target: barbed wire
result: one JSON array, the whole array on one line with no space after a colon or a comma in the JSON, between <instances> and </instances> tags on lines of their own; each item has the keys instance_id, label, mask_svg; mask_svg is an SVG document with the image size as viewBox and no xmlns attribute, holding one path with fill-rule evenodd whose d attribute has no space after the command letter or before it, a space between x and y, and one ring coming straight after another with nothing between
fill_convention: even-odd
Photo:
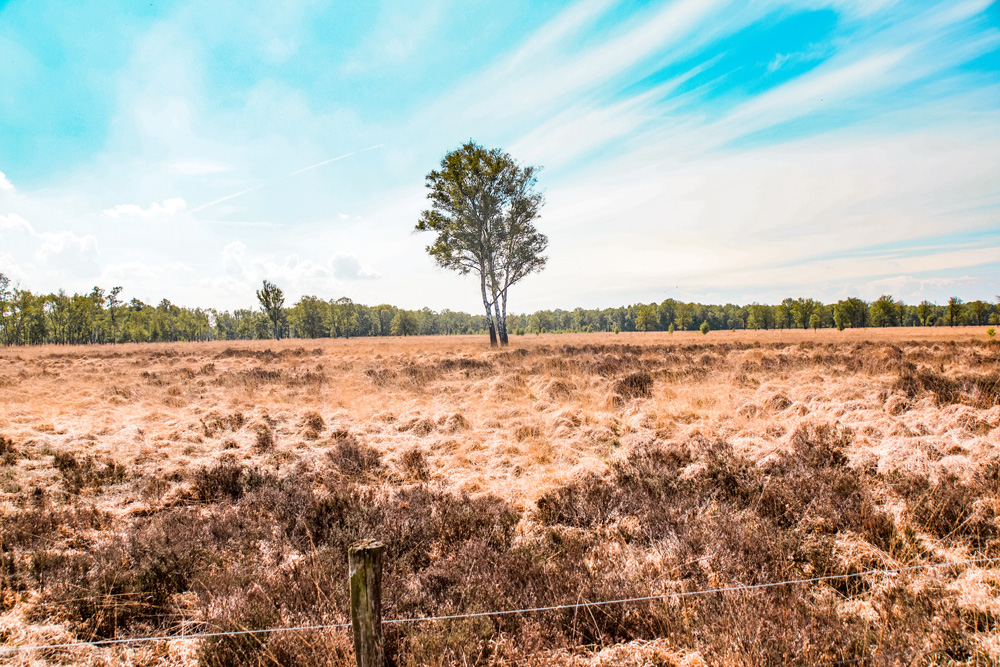
<instances>
[{"instance_id":1,"label":"barbed wire","mask_svg":"<svg viewBox=\"0 0 1000 667\"><path fill-rule=\"evenodd\" d=\"M913 571L999 562L1000 558L978 558L952 562L923 564L896 568L875 569L854 573L831 575L756 584L731 586L691 591L682 591L646 596L589 602L583 602L525 608L423 617L416 617L382 620L383 625L454 620L595 607L638 602L662 600L730 592L744 592L786 586L848 579L880 574L896 574ZM12 646L0 647L0 654L6 654L36 650L61 649L80 647L91 647L160 641L200 639L219 637L347 628L352 627L350 623L331 624L199 633L183 635L165 635L26 646ZM878 657L868 657L814 664L819 665L848 664Z\"/></svg>"}]
</instances>

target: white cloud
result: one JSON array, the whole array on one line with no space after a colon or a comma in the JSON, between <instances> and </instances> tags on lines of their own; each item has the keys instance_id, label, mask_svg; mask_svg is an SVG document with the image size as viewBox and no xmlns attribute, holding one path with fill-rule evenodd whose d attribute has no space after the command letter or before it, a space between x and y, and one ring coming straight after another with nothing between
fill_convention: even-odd
<instances>
[{"instance_id":1,"label":"white cloud","mask_svg":"<svg viewBox=\"0 0 1000 667\"><path fill-rule=\"evenodd\" d=\"M9 232L20 231L32 236L36 235L33 226L29 222L19 215L14 213L4 215L0 214L0 230Z\"/></svg>"},{"instance_id":2,"label":"white cloud","mask_svg":"<svg viewBox=\"0 0 1000 667\"><path fill-rule=\"evenodd\" d=\"M7 178L3 172L0 172L0 191L13 191L14 187L11 183Z\"/></svg>"},{"instance_id":3,"label":"white cloud","mask_svg":"<svg viewBox=\"0 0 1000 667\"><path fill-rule=\"evenodd\" d=\"M133 286L145 297L215 307L251 304L262 279L274 280L291 300L298 294L336 296L341 289L360 301L477 309L476 285L436 268L422 248L428 239L411 233L424 202L420 179L447 148L469 137L508 148L519 160L546 167L540 178L549 199L539 226L552 240L548 270L517 288L515 308L622 303L648 293L711 286L734 296L746 285L760 299L774 285L795 285L819 299L848 282L871 289L918 289L897 275L923 281L923 265L953 275L994 269L970 269L996 248L906 247L912 258L871 248L995 227L999 202L997 91L952 66L995 46L999 32L970 27L986 0L920 7L877 0L670 1L618 11L615 0L585 0L571 5L514 49L449 91L424 90L419 101L430 108L369 115L347 95L318 96L275 73L221 105L209 84L206 36L192 27L201 16L189 9L163 21L143 37L119 85L119 107L105 151L54 193L9 196L18 205L0 215L1 249L50 286L62 253L104 258L119 263L104 268L103 276L117 280L135 268ZM727 48L718 39L803 10L806 5L837 10L839 37L774 57L772 72L813 57L824 62L761 95L745 95L737 84L750 68L715 74L729 52L698 64L698 55ZM300 46L296 20L274 35L269 19L260 19L258 46L279 61ZM281 178L335 155L385 139L387 148L353 163ZM423 30L403 37L376 66L386 64L429 39ZM732 140L798 120L787 135L769 132L749 148ZM701 68L716 78L679 93L672 86ZM691 62L688 74L650 90L666 67ZM107 224L107 219L151 220L172 217L170 225ZM89 192L131 203L110 208L86 200ZM189 276L166 268L180 258L192 269ZM352 58L374 43L361 34ZM816 138L840 122L847 129ZM137 268L156 267L158 278Z\"/></svg>"},{"instance_id":4,"label":"white cloud","mask_svg":"<svg viewBox=\"0 0 1000 667\"><path fill-rule=\"evenodd\" d=\"M375 279L381 277L379 273L362 265L356 256L344 253L337 254L324 263L302 258L298 253L290 253L279 263L263 254L252 253L246 244L240 241L232 241L224 247L221 254L223 267L229 280L236 280L245 285L244 290L266 279L275 283L286 290L286 294L325 293L332 287L335 281L351 281Z\"/></svg>"},{"instance_id":5,"label":"white cloud","mask_svg":"<svg viewBox=\"0 0 1000 667\"><path fill-rule=\"evenodd\" d=\"M239 241L233 241L225 246L221 254L223 267L227 274L240 278L244 277L245 273L243 265L243 260L246 254L247 246L243 243Z\"/></svg>"},{"instance_id":6,"label":"white cloud","mask_svg":"<svg viewBox=\"0 0 1000 667\"><path fill-rule=\"evenodd\" d=\"M4 274L12 283L26 283L26 273L23 267L16 263L11 253L0 253L0 273Z\"/></svg>"},{"instance_id":7,"label":"white cloud","mask_svg":"<svg viewBox=\"0 0 1000 667\"><path fill-rule=\"evenodd\" d=\"M100 253L97 240L93 235L78 235L70 231L44 232L37 234L40 244L34 255L47 280L56 280L60 283L71 281L77 284L99 280L101 276L101 268L99 260Z\"/></svg>"},{"instance_id":8,"label":"white cloud","mask_svg":"<svg viewBox=\"0 0 1000 667\"><path fill-rule=\"evenodd\" d=\"M36 235L42 242L35 256L44 263L52 264L65 257L78 255L90 257L99 254L96 237L90 235L80 236L70 231L63 231L59 232L44 232Z\"/></svg>"},{"instance_id":9,"label":"white cloud","mask_svg":"<svg viewBox=\"0 0 1000 667\"><path fill-rule=\"evenodd\" d=\"M104 215L116 219L135 218L150 219L160 217L169 217L186 210L186 201L181 198L171 198L165 200L160 204L155 202L145 209L138 205L132 204L122 204L103 211Z\"/></svg>"},{"instance_id":10,"label":"white cloud","mask_svg":"<svg viewBox=\"0 0 1000 667\"><path fill-rule=\"evenodd\" d=\"M364 268L358 259L352 255L342 254L337 254L330 262L333 269L333 274L337 279L346 281L374 279L380 278L382 274L368 268Z\"/></svg>"}]
</instances>

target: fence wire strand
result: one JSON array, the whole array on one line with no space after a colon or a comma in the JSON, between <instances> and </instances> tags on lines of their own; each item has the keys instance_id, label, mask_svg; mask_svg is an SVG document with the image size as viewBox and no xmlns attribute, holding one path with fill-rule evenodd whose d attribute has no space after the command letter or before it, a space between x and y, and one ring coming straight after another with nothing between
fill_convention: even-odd
<instances>
[{"instance_id":1,"label":"fence wire strand","mask_svg":"<svg viewBox=\"0 0 1000 667\"><path fill-rule=\"evenodd\" d=\"M590 602L582 602L526 608L444 615L382 620L383 625L453 620L596 607L618 604L671 599L729 592L744 592L786 586L848 579L880 574L896 574L918 570L924 570L998 562L1000 558L978 558L951 562L925 564L886 569L874 569L856 573L823 576L757 584L731 586L691 591L683 591L647 596ZM162 641L201 639L219 637L347 628L352 627L350 623L271 628L250 630L210 632L181 635L166 635L27 646L0 646L0 655L37 650L80 648ZM877 655L846 661L814 663L818 665L845 664L879 657Z\"/></svg>"}]
</instances>

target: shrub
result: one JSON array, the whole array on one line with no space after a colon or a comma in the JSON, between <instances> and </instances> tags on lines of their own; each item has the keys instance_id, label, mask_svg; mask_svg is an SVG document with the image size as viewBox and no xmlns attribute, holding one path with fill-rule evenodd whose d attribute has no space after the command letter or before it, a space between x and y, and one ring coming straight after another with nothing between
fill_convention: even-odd
<instances>
[{"instance_id":1,"label":"shrub","mask_svg":"<svg viewBox=\"0 0 1000 667\"><path fill-rule=\"evenodd\" d=\"M239 500L244 494L274 481L269 475L252 469L248 469L236 462L232 455L224 455L215 465L209 468L201 468L195 472L193 485L196 497L201 501L215 501L225 499L233 501Z\"/></svg>"},{"instance_id":2,"label":"shrub","mask_svg":"<svg viewBox=\"0 0 1000 667\"><path fill-rule=\"evenodd\" d=\"M418 448L413 448L405 451L400 460L400 464L405 475L410 479L417 481L424 482L429 479L429 471L425 454Z\"/></svg>"},{"instance_id":3,"label":"shrub","mask_svg":"<svg viewBox=\"0 0 1000 667\"><path fill-rule=\"evenodd\" d=\"M628 400L636 398L647 398L652 395L653 379L649 373L645 372L640 372L628 375L618 380L614 383L613 390L614 394L624 400Z\"/></svg>"},{"instance_id":4,"label":"shrub","mask_svg":"<svg viewBox=\"0 0 1000 667\"><path fill-rule=\"evenodd\" d=\"M364 477L374 474L382 469L381 455L377 450L353 437L349 437L337 441L334 447L327 454L329 460L338 471L351 478Z\"/></svg>"},{"instance_id":5,"label":"shrub","mask_svg":"<svg viewBox=\"0 0 1000 667\"><path fill-rule=\"evenodd\" d=\"M966 538L977 548L985 547L998 537L997 519L990 497L996 490L996 464L978 472L971 480L964 481L951 472L946 472L933 482L923 475L898 473L894 477L896 490L907 500L911 511L916 520L938 538Z\"/></svg>"},{"instance_id":6,"label":"shrub","mask_svg":"<svg viewBox=\"0 0 1000 667\"><path fill-rule=\"evenodd\" d=\"M16 460L22 456L21 452L17 448L12 440L0 434L0 462L4 465L13 465Z\"/></svg>"},{"instance_id":7,"label":"shrub","mask_svg":"<svg viewBox=\"0 0 1000 667\"><path fill-rule=\"evenodd\" d=\"M702 334L708 334L710 330L710 326L708 322L706 321L705 321L700 325L699 329Z\"/></svg>"},{"instance_id":8,"label":"shrub","mask_svg":"<svg viewBox=\"0 0 1000 667\"><path fill-rule=\"evenodd\" d=\"M85 487L100 487L106 484L112 484L122 482L126 477L126 471L125 467L113 461L99 464L91 455L79 460L72 452L55 452L53 459L53 465L59 471L61 480L67 490L73 493L77 493Z\"/></svg>"},{"instance_id":9,"label":"shrub","mask_svg":"<svg viewBox=\"0 0 1000 667\"><path fill-rule=\"evenodd\" d=\"M259 451L266 451L272 449L275 444L275 438L273 429L267 424L262 422L254 425L255 437L255 448Z\"/></svg>"},{"instance_id":10,"label":"shrub","mask_svg":"<svg viewBox=\"0 0 1000 667\"><path fill-rule=\"evenodd\" d=\"M303 416L302 422L303 426L303 437L309 440L317 440L325 427L325 422L320 414L315 411L307 411Z\"/></svg>"}]
</instances>

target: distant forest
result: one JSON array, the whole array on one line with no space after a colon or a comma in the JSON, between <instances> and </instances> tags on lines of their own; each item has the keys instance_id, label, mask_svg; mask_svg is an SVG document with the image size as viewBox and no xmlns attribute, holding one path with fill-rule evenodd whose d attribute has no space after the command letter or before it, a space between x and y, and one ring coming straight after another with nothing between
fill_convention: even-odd
<instances>
[{"instance_id":1,"label":"distant forest","mask_svg":"<svg viewBox=\"0 0 1000 667\"><path fill-rule=\"evenodd\" d=\"M277 328L261 309L251 308L228 311L177 306L165 298L154 306L135 299L125 302L119 286L107 291L97 287L87 294L36 294L13 285L0 273L0 341L1 345L66 344L271 339L277 335L283 338L311 338L467 334L486 334L486 317L453 311L407 310L386 304L367 306L344 298L328 300L306 295L290 306L280 308ZM954 296L944 305L926 302L910 306L885 295L872 302L852 297L828 305L808 298L787 298L778 304L720 305L689 303L668 299L662 302L601 309L547 310L509 316L508 327L516 336L528 333L760 329L998 325L1000 302L964 301Z\"/></svg>"}]
</instances>

